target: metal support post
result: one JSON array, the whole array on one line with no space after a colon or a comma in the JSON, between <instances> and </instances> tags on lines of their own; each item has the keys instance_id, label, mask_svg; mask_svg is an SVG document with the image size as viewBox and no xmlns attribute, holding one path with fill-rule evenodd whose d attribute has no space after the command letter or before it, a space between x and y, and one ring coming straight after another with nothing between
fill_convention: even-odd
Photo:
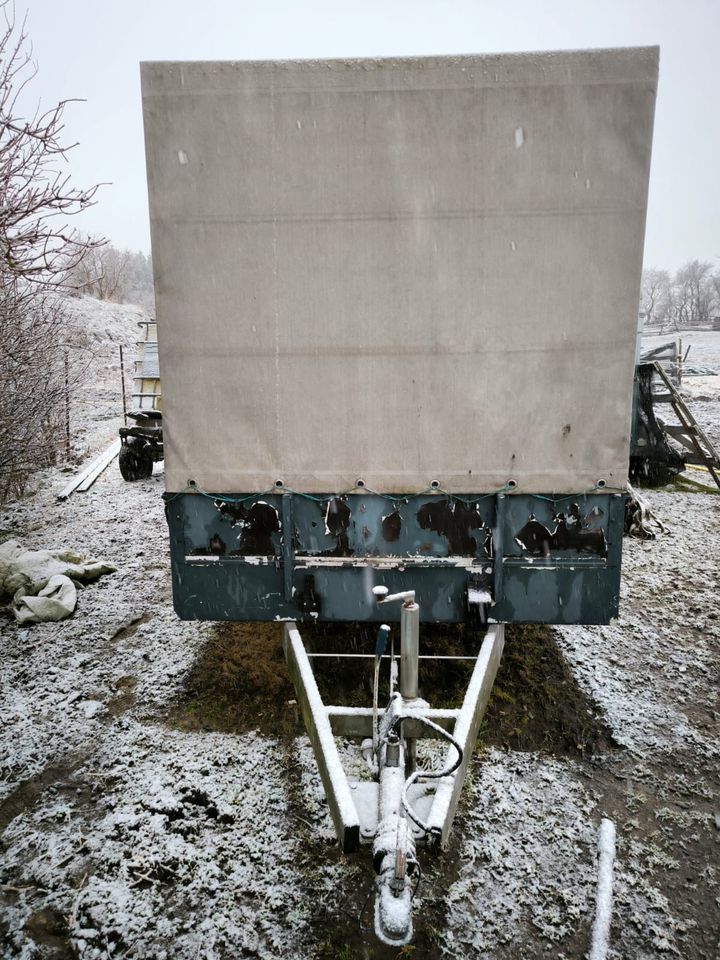
<instances>
[{"instance_id":1,"label":"metal support post","mask_svg":"<svg viewBox=\"0 0 720 960\"><path fill-rule=\"evenodd\" d=\"M120 367L121 377L121 388L124 425L127 425L127 410L126 391L125 380L124 359L123 346L121 343L119 346Z\"/></svg>"},{"instance_id":2,"label":"metal support post","mask_svg":"<svg viewBox=\"0 0 720 960\"><path fill-rule=\"evenodd\" d=\"M403 604L401 610L401 653L400 676L400 692L404 701L415 701L418 697L419 651L419 634L420 608L418 603L413 600L406 600ZM413 738L406 738L406 776L410 775L415 769L417 764L417 741Z\"/></svg>"},{"instance_id":3,"label":"metal support post","mask_svg":"<svg viewBox=\"0 0 720 960\"><path fill-rule=\"evenodd\" d=\"M404 699L412 700L418 697L419 632L420 610L419 604L413 600L404 602L401 609L401 654L400 677L400 691Z\"/></svg>"}]
</instances>

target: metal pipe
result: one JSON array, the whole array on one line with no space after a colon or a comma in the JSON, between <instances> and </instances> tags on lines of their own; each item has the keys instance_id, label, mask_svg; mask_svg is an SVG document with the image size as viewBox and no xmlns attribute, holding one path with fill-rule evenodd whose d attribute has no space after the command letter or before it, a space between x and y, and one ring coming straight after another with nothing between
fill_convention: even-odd
<instances>
[{"instance_id":1,"label":"metal pipe","mask_svg":"<svg viewBox=\"0 0 720 960\"><path fill-rule=\"evenodd\" d=\"M65 351L64 358L64 387L65 409L65 444L66 460L70 460L71 448L70 421L70 400L69 377L69 360L67 351Z\"/></svg>"},{"instance_id":2,"label":"metal pipe","mask_svg":"<svg viewBox=\"0 0 720 960\"><path fill-rule=\"evenodd\" d=\"M382 603L398 601L411 602L415 600L415 591L412 590L389 594L387 587L379 585L372 588L372 592L378 603Z\"/></svg>"},{"instance_id":3,"label":"metal pipe","mask_svg":"<svg viewBox=\"0 0 720 960\"><path fill-rule=\"evenodd\" d=\"M614 823L606 818L602 818L598 834L598 874L595 917L592 933L592 941L589 960L605 960L608 955L613 896L613 866L616 853L616 831Z\"/></svg>"},{"instance_id":4,"label":"metal pipe","mask_svg":"<svg viewBox=\"0 0 720 960\"><path fill-rule=\"evenodd\" d=\"M319 658L350 659L364 659L373 660L377 659L375 654L351 653L341 653L314 652L306 654L310 659ZM476 662L477 657L468 655L420 655L417 660L436 660L467 661ZM391 659L392 654L384 654L380 659L387 660ZM208 559L203 556L203 560Z\"/></svg>"},{"instance_id":5,"label":"metal pipe","mask_svg":"<svg viewBox=\"0 0 720 960\"><path fill-rule=\"evenodd\" d=\"M414 602L405 602L401 609L401 654L400 677L400 691L403 698L412 700L418 698L418 674L420 605Z\"/></svg>"},{"instance_id":6,"label":"metal pipe","mask_svg":"<svg viewBox=\"0 0 720 960\"><path fill-rule=\"evenodd\" d=\"M126 398L125 379L124 364L123 345L120 343L119 348L121 380L122 403L123 407L123 420L125 425L127 425L127 407Z\"/></svg>"}]
</instances>

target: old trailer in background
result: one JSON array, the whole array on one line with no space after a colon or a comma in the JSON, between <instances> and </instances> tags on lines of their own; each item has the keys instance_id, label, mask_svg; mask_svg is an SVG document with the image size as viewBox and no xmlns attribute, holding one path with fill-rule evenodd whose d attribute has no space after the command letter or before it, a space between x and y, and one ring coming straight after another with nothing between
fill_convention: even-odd
<instances>
[{"instance_id":1,"label":"old trailer in background","mask_svg":"<svg viewBox=\"0 0 720 960\"><path fill-rule=\"evenodd\" d=\"M176 612L185 619L285 620L285 649L343 849L372 841L377 876L376 931L387 943L406 944L412 933L410 902L418 873L417 842L445 843L502 649L504 623L606 623L618 610L625 484L627 480L637 311L659 52L650 48L563 53L329 61L142 64L142 81L165 430L166 492ZM364 711L323 705L297 624L314 620L376 621L380 625L373 653L375 702ZM419 622L477 623L477 662L464 702L458 710L434 710L417 695ZM372 781L351 784L340 765L333 735L363 737ZM449 741L445 759L435 772L414 769L416 739L425 735ZM391 657L387 706L378 704L379 674L399 621L400 657ZM431 653L432 628L423 628Z\"/></svg>"},{"instance_id":2,"label":"old trailer in background","mask_svg":"<svg viewBox=\"0 0 720 960\"><path fill-rule=\"evenodd\" d=\"M136 342L137 350L133 367L133 386L130 409L128 411L125 393L125 382L123 350L120 346L124 423L119 432L121 444L119 454L119 469L124 480L131 481L147 478L152 474L153 464L163 459L162 400L160 380L156 320L138 322L144 336ZM127 425L128 418L134 422L132 426Z\"/></svg>"},{"instance_id":3,"label":"old trailer in background","mask_svg":"<svg viewBox=\"0 0 720 960\"><path fill-rule=\"evenodd\" d=\"M633 481L648 486L663 486L691 465L703 468L720 488L720 456L700 424L696 420L681 393L682 381L690 346L683 352L682 339L676 339L640 353L635 372L634 417L631 443L630 476Z\"/></svg>"}]
</instances>

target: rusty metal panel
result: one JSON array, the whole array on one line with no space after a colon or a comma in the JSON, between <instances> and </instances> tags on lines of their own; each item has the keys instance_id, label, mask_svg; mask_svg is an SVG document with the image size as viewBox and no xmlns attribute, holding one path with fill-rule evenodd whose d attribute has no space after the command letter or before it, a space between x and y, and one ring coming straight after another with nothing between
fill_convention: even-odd
<instances>
[{"instance_id":1,"label":"rusty metal panel","mask_svg":"<svg viewBox=\"0 0 720 960\"><path fill-rule=\"evenodd\" d=\"M497 490L513 477L523 493L586 491L600 479L617 488L626 481L636 323L657 73L657 48L562 53L308 62L143 63L142 85L165 428L167 489L185 490L189 480L205 491L268 491L277 481L304 493L349 491L359 478L379 492L420 492L436 480L444 490L468 494Z\"/></svg>"},{"instance_id":2,"label":"rusty metal panel","mask_svg":"<svg viewBox=\"0 0 720 960\"><path fill-rule=\"evenodd\" d=\"M624 496L604 493L575 497L518 495L481 497L475 504L432 495L400 498L393 504L370 493L350 496L250 495L221 499L194 493L166 494L171 546L175 610L182 619L241 620L313 620L380 621L399 617L399 612L379 606L371 588L385 584L392 593L414 588L425 622L487 621L557 623L605 623L618 613ZM481 607L472 602L479 594L486 598Z\"/></svg>"}]
</instances>

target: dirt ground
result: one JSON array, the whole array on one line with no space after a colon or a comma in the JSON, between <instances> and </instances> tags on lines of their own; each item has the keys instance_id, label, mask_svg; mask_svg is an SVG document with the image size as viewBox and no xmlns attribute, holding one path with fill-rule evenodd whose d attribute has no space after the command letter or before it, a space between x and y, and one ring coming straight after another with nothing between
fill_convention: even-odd
<instances>
[{"instance_id":1,"label":"dirt ground","mask_svg":"<svg viewBox=\"0 0 720 960\"><path fill-rule=\"evenodd\" d=\"M720 957L720 705L716 688L720 662L720 496L672 489L648 494L670 533L653 542L625 540L621 618L606 627L509 628L504 658L448 852L431 861L423 855L425 875L417 896L415 944L401 952L381 947L357 920L373 880L368 854L347 858L338 853L307 737L301 729L275 626L180 623L172 612L161 465L149 481L125 485L114 463L90 491L61 502L54 498L68 476L57 468L38 477L30 496L0 508L0 534L33 547L66 547L115 563L119 571L81 590L76 615L62 623L20 628L8 615L0 619L0 956L11 958L161 958L292 957L330 960L446 957L579 960L588 952L594 907L597 827L603 815L615 820L618 838L610 960L674 957L702 960ZM83 448L90 451L113 433L114 336L125 336L120 314L117 333L106 336L101 421L81 420ZM319 675L322 689L345 702L367 702L369 686L362 669L339 679L330 664ZM422 677L438 706L451 701L466 682L464 666L453 666ZM710 433L720 425L720 391L711 379L692 409ZM422 641L452 651L477 642L467 631L424 628ZM362 634L329 627L314 639L329 647L365 643ZM705 355L720 373L719 335L703 335ZM340 744L348 764L358 763L354 745Z\"/></svg>"}]
</instances>

